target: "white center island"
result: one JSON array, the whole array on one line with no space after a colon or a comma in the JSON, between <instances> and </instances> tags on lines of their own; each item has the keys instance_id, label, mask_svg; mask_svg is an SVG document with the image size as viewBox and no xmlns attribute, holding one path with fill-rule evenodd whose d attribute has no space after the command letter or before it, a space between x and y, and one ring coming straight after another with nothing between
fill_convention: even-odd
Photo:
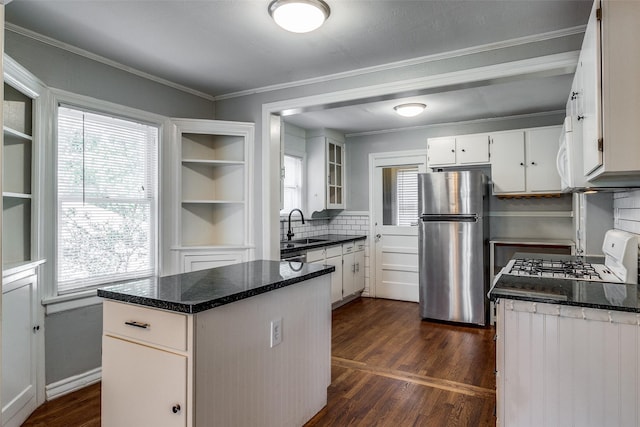
<instances>
[{"instance_id":1,"label":"white center island","mask_svg":"<svg viewBox=\"0 0 640 427\"><path fill-rule=\"evenodd\" d=\"M267 261L255 261L178 275L130 281L100 289L97 294L104 298L102 376L102 427L139 426L207 426L301 426L325 406L330 382L331 336L330 274L335 267L321 265Z\"/></svg>"}]
</instances>

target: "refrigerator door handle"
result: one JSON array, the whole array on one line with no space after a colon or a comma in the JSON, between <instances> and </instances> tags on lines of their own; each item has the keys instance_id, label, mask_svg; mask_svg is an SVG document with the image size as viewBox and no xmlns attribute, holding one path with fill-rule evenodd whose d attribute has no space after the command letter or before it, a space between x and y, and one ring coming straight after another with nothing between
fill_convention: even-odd
<instances>
[{"instance_id":1,"label":"refrigerator door handle","mask_svg":"<svg viewBox=\"0 0 640 427\"><path fill-rule=\"evenodd\" d=\"M423 222L478 222L478 215L475 214L471 215L442 215L440 214L436 215L422 214L419 219Z\"/></svg>"}]
</instances>

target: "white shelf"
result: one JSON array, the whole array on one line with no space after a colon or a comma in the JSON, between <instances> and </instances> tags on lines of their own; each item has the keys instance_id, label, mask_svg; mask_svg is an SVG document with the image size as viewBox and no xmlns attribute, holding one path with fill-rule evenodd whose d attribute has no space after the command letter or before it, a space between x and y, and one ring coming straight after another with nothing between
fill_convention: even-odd
<instances>
[{"instance_id":1,"label":"white shelf","mask_svg":"<svg viewBox=\"0 0 640 427\"><path fill-rule=\"evenodd\" d=\"M183 164L188 163L192 163L204 165L219 166L228 166L237 165L241 166L245 164L245 161L225 160L214 160L192 159L183 159L182 162Z\"/></svg>"},{"instance_id":2,"label":"white shelf","mask_svg":"<svg viewBox=\"0 0 640 427\"><path fill-rule=\"evenodd\" d=\"M2 195L3 197L21 199L32 199L32 195L30 194L25 193L9 192L3 192Z\"/></svg>"},{"instance_id":3,"label":"white shelf","mask_svg":"<svg viewBox=\"0 0 640 427\"><path fill-rule=\"evenodd\" d=\"M184 200L183 199L182 204L209 204L213 205L220 204L242 204L245 202L243 201L219 200L199 199L200 200L195 199L191 199L189 200Z\"/></svg>"},{"instance_id":4,"label":"white shelf","mask_svg":"<svg viewBox=\"0 0 640 427\"><path fill-rule=\"evenodd\" d=\"M5 136L10 136L28 141L32 141L32 136L26 134L13 129L7 126L3 126L3 131Z\"/></svg>"},{"instance_id":5,"label":"white shelf","mask_svg":"<svg viewBox=\"0 0 640 427\"><path fill-rule=\"evenodd\" d=\"M488 213L488 216L493 217L546 217L544 218L556 217L560 218L565 217L569 218L573 217L573 211L492 211Z\"/></svg>"}]
</instances>

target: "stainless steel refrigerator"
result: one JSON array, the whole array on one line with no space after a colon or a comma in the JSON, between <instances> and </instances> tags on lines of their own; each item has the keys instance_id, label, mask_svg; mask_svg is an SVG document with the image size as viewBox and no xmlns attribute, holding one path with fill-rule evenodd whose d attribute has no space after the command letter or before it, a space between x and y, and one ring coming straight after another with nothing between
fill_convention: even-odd
<instances>
[{"instance_id":1,"label":"stainless steel refrigerator","mask_svg":"<svg viewBox=\"0 0 640 427\"><path fill-rule=\"evenodd\" d=\"M458 171L418 174L419 216L419 299L422 318L483 325L487 323L488 301L486 296L488 289L488 227L489 219L484 217L488 207L487 178L481 171Z\"/></svg>"}]
</instances>

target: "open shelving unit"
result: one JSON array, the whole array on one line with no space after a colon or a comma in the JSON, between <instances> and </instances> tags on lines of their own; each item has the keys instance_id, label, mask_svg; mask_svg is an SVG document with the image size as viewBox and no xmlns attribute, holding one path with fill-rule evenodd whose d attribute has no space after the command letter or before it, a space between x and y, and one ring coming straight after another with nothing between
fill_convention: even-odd
<instances>
[{"instance_id":1,"label":"open shelving unit","mask_svg":"<svg viewBox=\"0 0 640 427\"><path fill-rule=\"evenodd\" d=\"M251 230L249 224L250 186L250 163L254 129L254 124L205 120L185 120L173 120L176 127L175 138L177 146L175 152L178 159L178 193L177 233L176 244L171 248L179 254L178 264L182 271L221 265L232 262L238 262L251 258L249 251L254 248L250 243ZM200 267L193 266L190 260L197 258L201 263Z\"/></svg>"},{"instance_id":2,"label":"open shelving unit","mask_svg":"<svg viewBox=\"0 0 640 427\"><path fill-rule=\"evenodd\" d=\"M3 208L2 259L3 266L29 262L32 258L32 199L33 195L32 184L33 126L33 116L34 100L30 97L4 82L4 107L2 184Z\"/></svg>"}]
</instances>

